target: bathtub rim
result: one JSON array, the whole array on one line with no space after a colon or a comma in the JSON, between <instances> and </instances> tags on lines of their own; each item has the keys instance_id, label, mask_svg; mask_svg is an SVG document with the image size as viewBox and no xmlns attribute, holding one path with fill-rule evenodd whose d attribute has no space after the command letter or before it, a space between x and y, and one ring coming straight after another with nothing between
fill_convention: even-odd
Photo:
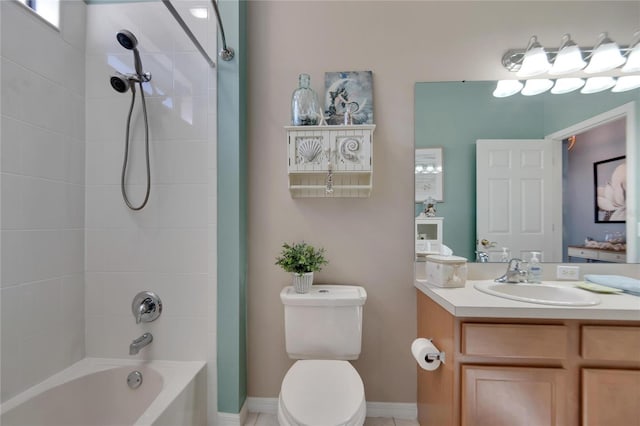
<instances>
[{"instance_id":1,"label":"bathtub rim","mask_svg":"<svg viewBox=\"0 0 640 426\"><path fill-rule=\"evenodd\" d=\"M152 425L158 418L207 365L206 361L181 361L97 358L87 357L75 363L6 401L0 405L0 416L23 403L50 389L89 374L120 367L149 367L159 372L163 380L163 385L160 392L134 424L134 426L141 426Z\"/></svg>"}]
</instances>

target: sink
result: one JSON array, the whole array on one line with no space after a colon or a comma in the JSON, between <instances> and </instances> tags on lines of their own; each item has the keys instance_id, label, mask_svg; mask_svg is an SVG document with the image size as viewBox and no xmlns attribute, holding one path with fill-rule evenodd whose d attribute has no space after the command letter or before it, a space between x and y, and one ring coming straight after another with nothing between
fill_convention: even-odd
<instances>
[{"instance_id":1,"label":"sink","mask_svg":"<svg viewBox=\"0 0 640 426\"><path fill-rule=\"evenodd\" d=\"M573 287L547 284L534 284L520 283L514 284L508 283L486 282L473 284L477 290L495 296L525 302L541 304L565 306L590 306L599 304L600 300L597 296L584 290L578 289Z\"/></svg>"}]
</instances>

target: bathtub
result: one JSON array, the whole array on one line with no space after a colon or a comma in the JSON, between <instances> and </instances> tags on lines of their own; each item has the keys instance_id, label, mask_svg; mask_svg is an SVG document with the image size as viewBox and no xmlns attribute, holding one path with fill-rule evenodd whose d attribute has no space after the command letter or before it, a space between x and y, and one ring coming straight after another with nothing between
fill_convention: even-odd
<instances>
[{"instance_id":1,"label":"bathtub","mask_svg":"<svg viewBox=\"0 0 640 426\"><path fill-rule=\"evenodd\" d=\"M111 359L85 358L33 387L3 403L1 407L0 422L2 426L174 426L193 426L206 424L206 362L138 361ZM136 370L142 373L142 384L136 389L131 389L127 384L127 375Z\"/></svg>"}]
</instances>

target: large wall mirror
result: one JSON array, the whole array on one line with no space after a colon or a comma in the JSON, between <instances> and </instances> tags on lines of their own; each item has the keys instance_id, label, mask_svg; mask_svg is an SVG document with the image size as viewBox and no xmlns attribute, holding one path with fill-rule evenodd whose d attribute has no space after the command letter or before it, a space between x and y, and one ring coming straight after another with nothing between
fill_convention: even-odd
<instances>
[{"instance_id":1,"label":"large wall mirror","mask_svg":"<svg viewBox=\"0 0 640 426\"><path fill-rule=\"evenodd\" d=\"M470 82L437 82L417 83L415 87L415 148L421 152L425 149L442 148L442 170L443 202L435 202L435 213L432 199L421 201L417 195L423 191L416 187L415 211L417 224L437 218L442 221L442 243L470 261L501 261L504 247L510 257L528 258L534 250L542 252L543 262L615 262L639 263L640 239L638 235L638 191L640 163L637 150L640 131L640 89L620 93L604 92L588 95L577 93L555 95L548 93L528 97L520 94L506 98L493 98L496 81ZM416 244L418 254L425 244ZM504 175L505 169L516 175Z\"/></svg>"}]
</instances>

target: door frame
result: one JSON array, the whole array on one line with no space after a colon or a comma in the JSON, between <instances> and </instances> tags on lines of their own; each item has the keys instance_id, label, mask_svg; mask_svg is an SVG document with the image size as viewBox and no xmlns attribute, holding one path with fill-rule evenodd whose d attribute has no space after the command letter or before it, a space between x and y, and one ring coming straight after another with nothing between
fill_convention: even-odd
<instances>
[{"instance_id":1,"label":"door frame","mask_svg":"<svg viewBox=\"0 0 640 426\"><path fill-rule=\"evenodd\" d=\"M625 117L626 147L626 153L628 165L627 170L627 181L637 187L637 180L636 165L637 161L636 132L636 103L632 101L558 131L544 137L557 143L553 145L558 147L559 154L564 139L575 134L581 133L604 124ZM637 197L638 190L633 191L627 191L626 223L627 245L626 253L627 257L627 263L636 263L640 261L638 257L638 227L636 210L637 206ZM558 177L562 177L562 165L561 156L554 164L554 169ZM554 194L554 199L562 201L562 188L557 186L559 194ZM562 203L559 203L560 209Z\"/></svg>"}]
</instances>

